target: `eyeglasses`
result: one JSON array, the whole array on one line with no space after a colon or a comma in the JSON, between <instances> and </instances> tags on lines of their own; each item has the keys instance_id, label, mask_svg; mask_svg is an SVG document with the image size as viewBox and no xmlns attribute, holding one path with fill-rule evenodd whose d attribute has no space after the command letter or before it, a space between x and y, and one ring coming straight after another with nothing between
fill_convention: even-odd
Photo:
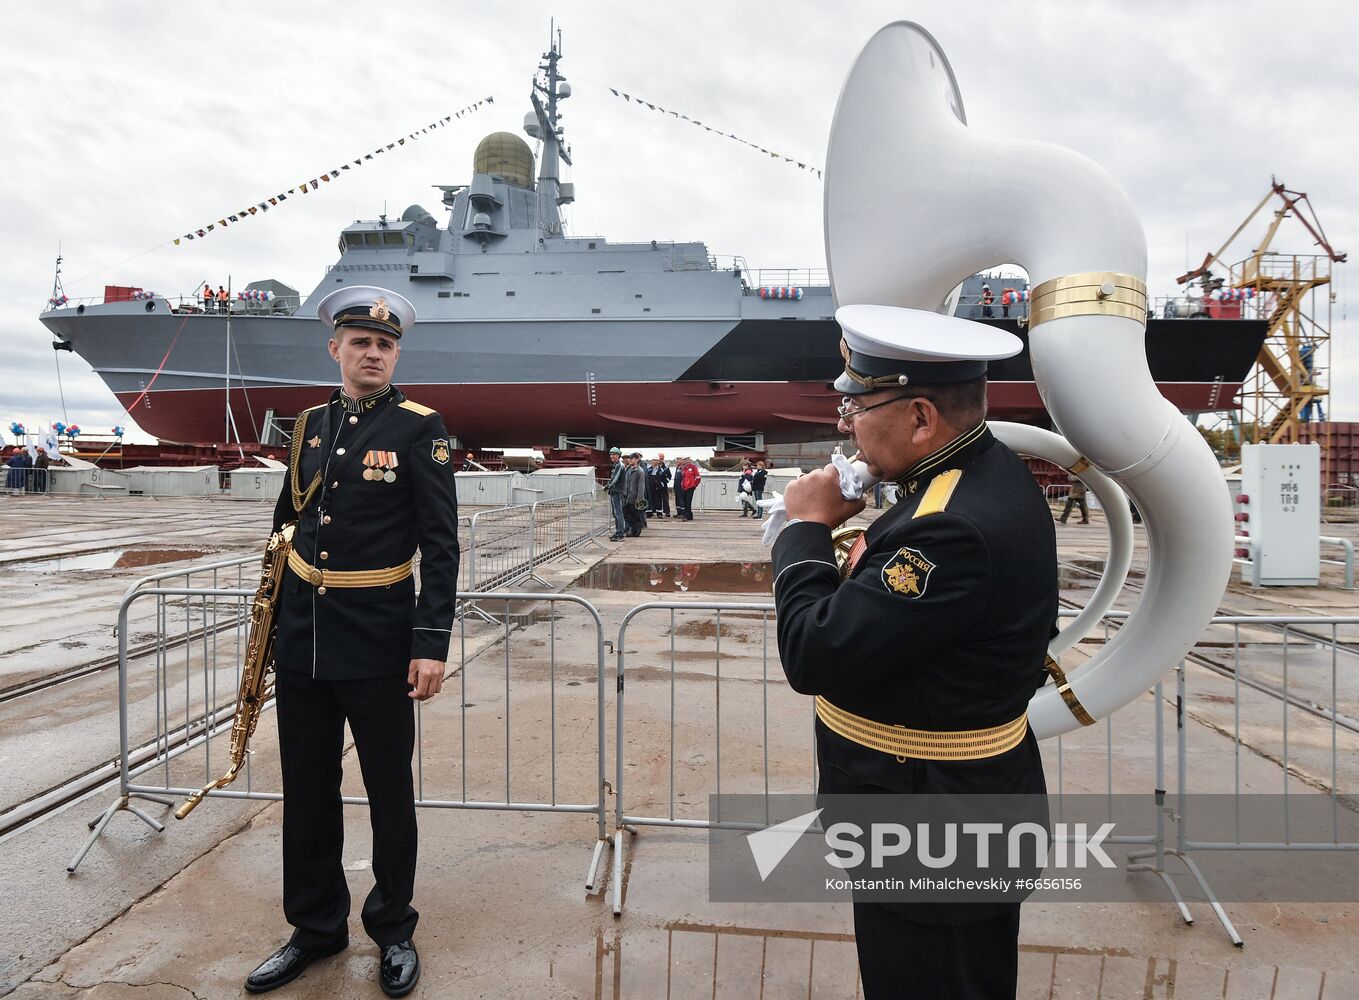
<instances>
[{"instance_id":1,"label":"eyeglasses","mask_svg":"<svg viewBox=\"0 0 1359 1000\"><path fill-rule=\"evenodd\" d=\"M874 409L907 399L923 398L917 393L899 395L887 400L864 407L855 406L851 396L844 396L841 403L836 409L839 416L846 424L852 423L853 419L862 414Z\"/></svg>"}]
</instances>

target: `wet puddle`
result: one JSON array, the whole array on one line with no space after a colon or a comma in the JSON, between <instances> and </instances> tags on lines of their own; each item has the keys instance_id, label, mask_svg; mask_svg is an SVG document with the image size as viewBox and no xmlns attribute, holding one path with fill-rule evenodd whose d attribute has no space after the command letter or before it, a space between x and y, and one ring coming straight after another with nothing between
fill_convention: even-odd
<instances>
[{"instance_id":1,"label":"wet puddle","mask_svg":"<svg viewBox=\"0 0 1359 1000\"><path fill-rule=\"evenodd\" d=\"M670 594L687 592L710 593L769 594L772 580L770 562L675 563L605 563L596 565L576 582L583 589L645 592Z\"/></svg>"},{"instance_id":2,"label":"wet puddle","mask_svg":"<svg viewBox=\"0 0 1359 1000\"><path fill-rule=\"evenodd\" d=\"M71 555L39 560L11 563L7 568L23 572L64 572L78 570L120 569L136 568L200 558L209 554L206 550L188 549L112 549L104 551Z\"/></svg>"}]
</instances>

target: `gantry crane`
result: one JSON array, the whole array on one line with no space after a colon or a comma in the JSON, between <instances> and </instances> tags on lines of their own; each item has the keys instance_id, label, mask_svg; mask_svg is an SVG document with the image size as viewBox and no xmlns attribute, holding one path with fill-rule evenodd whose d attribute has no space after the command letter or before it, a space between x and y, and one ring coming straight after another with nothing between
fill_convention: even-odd
<instances>
[{"instance_id":1,"label":"gantry crane","mask_svg":"<svg viewBox=\"0 0 1359 1000\"><path fill-rule=\"evenodd\" d=\"M1332 249L1305 193L1292 191L1272 177L1270 190L1217 252L1207 255L1201 265L1176 279L1179 284L1202 278L1206 287L1223 285L1222 279L1211 279L1210 269L1273 198L1280 200L1266 234L1250 256L1230 266L1226 287L1254 294L1269 324L1257 361L1243 390L1243 403L1253 422L1253 443L1298 443L1300 426L1314 418L1324 419L1322 398L1328 394L1329 337L1332 296L1326 288L1331 282L1331 264L1346 262L1347 254ZM1292 215L1308 232L1321 253L1285 254L1269 249L1282 222Z\"/></svg>"}]
</instances>

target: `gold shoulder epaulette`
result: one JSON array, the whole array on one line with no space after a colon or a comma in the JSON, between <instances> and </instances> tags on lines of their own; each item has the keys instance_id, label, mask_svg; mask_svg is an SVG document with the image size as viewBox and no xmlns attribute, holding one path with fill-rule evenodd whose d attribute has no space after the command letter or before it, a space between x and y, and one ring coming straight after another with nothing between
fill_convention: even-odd
<instances>
[{"instance_id":1,"label":"gold shoulder epaulette","mask_svg":"<svg viewBox=\"0 0 1359 1000\"><path fill-rule=\"evenodd\" d=\"M408 399L403 401L398 405L402 408L414 412L421 416L426 416L436 413L434 409L427 407Z\"/></svg>"},{"instance_id":2,"label":"gold shoulder epaulette","mask_svg":"<svg viewBox=\"0 0 1359 1000\"><path fill-rule=\"evenodd\" d=\"M951 469L933 478L912 518L916 518L944 511L962 475L962 469Z\"/></svg>"}]
</instances>

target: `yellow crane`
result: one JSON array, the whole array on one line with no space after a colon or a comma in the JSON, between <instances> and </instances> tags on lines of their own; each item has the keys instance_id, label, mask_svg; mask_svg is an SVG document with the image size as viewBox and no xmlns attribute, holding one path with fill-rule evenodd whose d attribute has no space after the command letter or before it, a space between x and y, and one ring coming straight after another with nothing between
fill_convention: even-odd
<instances>
[{"instance_id":1,"label":"yellow crane","mask_svg":"<svg viewBox=\"0 0 1359 1000\"><path fill-rule=\"evenodd\" d=\"M1296 443L1301 425L1322 414L1322 400L1326 395L1332 296L1326 286L1330 285L1332 264L1345 262L1348 256L1331 248L1305 192L1292 191L1272 177L1270 189L1217 252L1208 254L1201 265L1176 279L1180 285L1201 278L1206 293L1222 286L1259 298L1269 329L1243 392L1243 405L1253 421L1253 443ZM1227 280L1213 278L1209 270L1274 198L1280 199L1266 233L1249 257L1229 266ZM1321 252L1301 254L1278 253L1270 248L1283 221L1292 216L1303 225Z\"/></svg>"}]
</instances>

